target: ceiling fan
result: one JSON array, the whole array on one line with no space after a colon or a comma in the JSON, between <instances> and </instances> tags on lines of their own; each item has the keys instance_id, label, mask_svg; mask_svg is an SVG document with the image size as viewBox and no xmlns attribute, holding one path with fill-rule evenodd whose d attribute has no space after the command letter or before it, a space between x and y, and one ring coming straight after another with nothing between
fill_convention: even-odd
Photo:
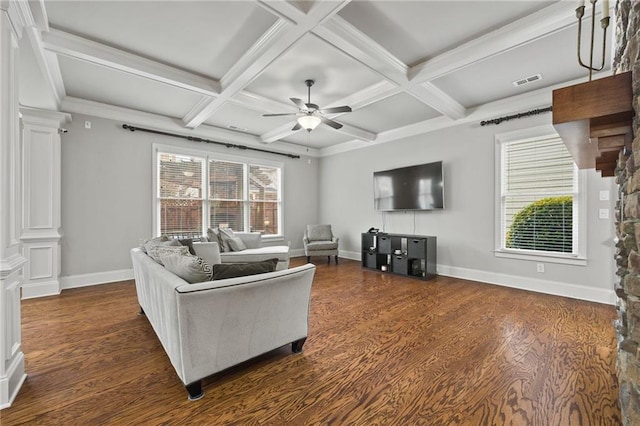
<instances>
[{"instance_id":1,"label":"ceiling fan","mask_svg":"<svg viewBox=\"0 0 640 426\"><path fill-rule=\"evenodd\" d=\"M310 132L315 129L321 122L335 129L341 129L343 125L326 117L325 114L343 113L353 111L348 105L322 109L316 104L311 103L310 98L310 91L311 87L315 82L309 78L305 83L308 89L308 100L305 104L301 99L295 98L290 98L291 101L297 105L300 111L296 113L286 113L262 114L266 117L273 116L284 116L293 115L298 117L297 122L291 130L296 131L303 128Z\"/></svg>"}]
</instances>

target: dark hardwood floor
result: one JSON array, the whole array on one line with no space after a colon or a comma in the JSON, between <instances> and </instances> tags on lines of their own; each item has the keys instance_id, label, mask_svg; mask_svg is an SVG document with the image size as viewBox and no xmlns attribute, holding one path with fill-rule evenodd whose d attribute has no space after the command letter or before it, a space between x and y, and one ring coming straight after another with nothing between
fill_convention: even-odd
<instances>
[{"instance_id":1,"label":"dark hardwood floor","mask_svg":"<svg viewBox=\"0 0 640 426\"><path fill-rule=\"evenodd\" d=\"M0 412L2 426L25 424L68 425L136 424L411 425L620 425L615 368L614 307L444 277L425 282L361 269L359 262L344 260L326 265L326 258L313 259L318 265L312 293L309 335L302 354L292 354L289 345L204 380L205 398L191 403L145 316L139 316L133 281L129 281L64 291L60 296L22 301L22 337L28 377L13 406ZM295 258L291 265L303 264L305 258Z\"/></svg>"}]
</instances>

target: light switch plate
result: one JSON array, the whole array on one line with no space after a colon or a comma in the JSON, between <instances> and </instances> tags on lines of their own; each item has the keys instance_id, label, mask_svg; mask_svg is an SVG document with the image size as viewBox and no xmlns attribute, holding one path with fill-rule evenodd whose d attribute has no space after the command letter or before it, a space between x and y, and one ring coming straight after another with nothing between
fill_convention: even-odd
<instances>
[{"instance_id":1,"label":"light switch plate","mask_svg":"<svg viewBox=\"0 0 640 426\"><path fill-rule=\"evenodd\" d=\"M599 209L599 219L608 219L609 217L609 209Z\"/></svg>"},{"instance_id":2,"label":"light switch plate","mask_svg":"<svg viewBox=\"0 0 640 426\"><path fill-rule=\"evenodd\" d=\"M602 201L608 201L610 198L610 194L608 190L603 190L599 192L599 200Z\"/></svg>"}]
</instances>

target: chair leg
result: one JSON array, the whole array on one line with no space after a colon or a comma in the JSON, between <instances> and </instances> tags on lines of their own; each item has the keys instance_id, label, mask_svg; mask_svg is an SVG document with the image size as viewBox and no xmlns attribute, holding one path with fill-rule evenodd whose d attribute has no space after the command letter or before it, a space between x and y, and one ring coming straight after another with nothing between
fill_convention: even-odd
<instances>
[{"instance_id":1,"label":"chair leg","mask_svg":"<svg viewBox=\"0 0 640 426\"><path fill-rule=\"evenodd\" d=\"M338 255L335 255L335 263L338 264Z\"/></svg>"},{"instance_id":2,"label":"chair leg","mask_svg":"<svg viewBox=\"0 0 640 426\"><path fill-rule=\"evenodd\" d=\"M310 258L312 257L308 256L307 257L307 263L310 263Z\"/></svg>"},{"instance_id":3,"label":"chair leg","mask_svg":"<svg viewBox=\"0 0 640 426\"><path fill-rule=\"evenodd\" d=\"M331 258L332 257L328 256L328 264L330 264Z\"/></svg>"}]
</instances>

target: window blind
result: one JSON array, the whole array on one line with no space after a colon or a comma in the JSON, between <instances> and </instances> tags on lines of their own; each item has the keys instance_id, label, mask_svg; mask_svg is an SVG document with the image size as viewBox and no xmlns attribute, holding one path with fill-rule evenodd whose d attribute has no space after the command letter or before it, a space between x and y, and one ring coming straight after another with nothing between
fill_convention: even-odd
<instances>
[{"instance_id":1,"label":"window blind","mask_svg":"<svg viewBox=\"0 0 640 426\"><path fill-rule=\"evenodd\" d=\"M567 253L575 253L577 249L577 233L573 231L577 223L577 204L575 200L577 193L577 172L575 164L562 141L557 136L523 141L506 142L502 146L502 211L503 242L505 248L527 250Z\"/></svg>"},{"instance_id":2,"label":"window blind","mask_svg":"<svg viewBox=\"0 0 640 426\"><path fill-rule=\"evenodd\" d=\"M161 233L179 236L202 232L202 211L203 205L202 182L202 168L203 162L202 158L164 153L160 153L158 157L159 182L158 195L160 213Z\"/></svg>"}]
</instances>

